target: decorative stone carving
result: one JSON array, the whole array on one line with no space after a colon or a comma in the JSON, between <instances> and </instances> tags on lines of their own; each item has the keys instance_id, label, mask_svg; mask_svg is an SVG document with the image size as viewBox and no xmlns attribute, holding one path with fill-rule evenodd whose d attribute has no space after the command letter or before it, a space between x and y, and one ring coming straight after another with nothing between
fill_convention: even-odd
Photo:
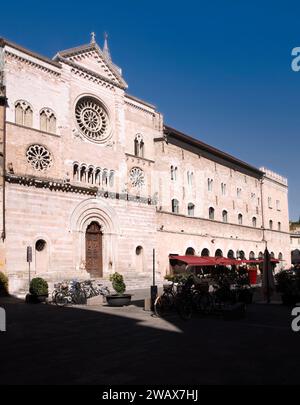
<instances>
[{"instance_id":1,"label":"decorative stone carving","mask_svg":"<svg viewBox=\"0 0 300 405\"><path fill-rule=\"evenodd\" d=\"M135 167L130 170L130 180L133 187L140 188L145 184L145 178L143 170L137 167Z\"/></svg>"},{"instance_id":2,"label":"decorative stone carving","mask_svg":"<svg viewBox=\"0 0 300 405\"><path fill-rule=\"evenodd\" d=\"M35 144L36 145L31 145L28 149L26 153L27 160L35 170L40 171L44 171L48 169L51 165L52 163L52 158L51 154L45 147L41 145Z\"/></svg>"},{"instance_id":3,"label":"decorative stone carving","mask_svg":"<svg viewBox=\"0 0 300 405\"><path fill-rule=\"evenodd\" d=\"M77 124L80 131L86 138L95 142L103 142L109 137L110 133L110 125L108 115L104 108L97 99L90 97L82 97L77 103L75 110L75 115Z\"/></svg>"}]
</instances>

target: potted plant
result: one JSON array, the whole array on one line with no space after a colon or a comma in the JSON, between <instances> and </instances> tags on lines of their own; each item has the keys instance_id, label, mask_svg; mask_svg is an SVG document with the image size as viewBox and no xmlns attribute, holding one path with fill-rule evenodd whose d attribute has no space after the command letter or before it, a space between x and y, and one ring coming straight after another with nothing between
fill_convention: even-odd
<instances>
[{"instance_id":1,"label":"potted plant","mask_svg":"<svg viewBox=\"0 0 300 405\"><path fill-rule=\"evenodd\" d=\"M128 305L131 301L131 294L125 294L126 288L123 277L120 273L116 272L112 274L111 273L110 278L109 278L112 283L112 286L116 293L117 294L110 294L106 296L106 298L108 305L118 307Z\"/></svg>"},{"instance_id":2,"label":"potted plant","mask_svg":"<svg viewBox=\"0 0 300 405\"><path fill-rule=\"evenodd\" d=\"M26 302L29 303L37 303L46 302L46 301L48 297L48 285L47 281L42 278L38 277L37 278L33 278L30 283L29 294L26 295Z\"/></svg>"},{"instance_id":3,"label":"potted plant","mask_svg":"<svg viewBox=\"0 0 300 405\"><path fill-rule=\"evenodd\" d=\"M0 296L7 296L9 295L8 288L8 277L2 272L0 272Z\"/></svg>"}]
</instances>

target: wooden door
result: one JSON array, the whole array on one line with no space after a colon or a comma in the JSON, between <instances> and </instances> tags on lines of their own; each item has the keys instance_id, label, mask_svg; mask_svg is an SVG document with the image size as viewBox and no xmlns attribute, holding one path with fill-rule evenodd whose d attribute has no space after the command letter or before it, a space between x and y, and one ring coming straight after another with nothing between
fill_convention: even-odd
<instances>
[{"instance_id":1,"label":"wooden door","mask_svg":"<svg viewBox=\"0 0 300 405\"><path fill-rule=\"evenodd\" d=\"M90 274L93 278L98 278L103 276L102 261L102 235L100 225L96 222L92 222L88 227L86 231L86 269Z\"/></svg>"}]
</instances>

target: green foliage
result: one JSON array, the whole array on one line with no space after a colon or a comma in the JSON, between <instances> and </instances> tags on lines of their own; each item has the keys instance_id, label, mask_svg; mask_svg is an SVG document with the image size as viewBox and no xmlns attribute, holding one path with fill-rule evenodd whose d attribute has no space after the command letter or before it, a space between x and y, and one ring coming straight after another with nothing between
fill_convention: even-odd
<instances>
[{"instance_id":1,"label":"green foliage","mask_svg":"<svg viewBox=\"0 0 300 405\"><path fill-rule=\"evenodd\" d=\"M111 277L109 278L112 283L112 286L116 293L121 295L124 294L125 290L126 290L126 286L124 282L123 276L120 273L116 272L109 276Z\"/></svg>"},{"instance_id":2,"label":"green foliage","mask_svg":"<svg viewBox=\"0 0 300 405\"><path fill-rule=\"evenodd\" d=\"M166 275L164 278L168 281L172 282L177 283L185 282L191 274L192 273L185 272L181 272L183 273L172 274Z\"/></svg>"},{"instance_id":3,"label":"green foliage","mask_svg":"<svg viewBox=\"0 0 300 405\"><path fill-rule=\"evenodd\" d=\"M8 277L2 272L0 272L0 296L7 296L9 295L8 288Z\"/></svg>"},{"instance_id":4,"label":"green foliage","mask_svg":"<svg viewBox=\"0 0 300 405\"><path fill-rule=\"evenodd\" d=\"M48 285L47 281L42 278L38 277L37 278L33 278L30 283L30 288L29 290L32 295L40 296L41 295L48 295Z\"/></svg>"}]
</instances>

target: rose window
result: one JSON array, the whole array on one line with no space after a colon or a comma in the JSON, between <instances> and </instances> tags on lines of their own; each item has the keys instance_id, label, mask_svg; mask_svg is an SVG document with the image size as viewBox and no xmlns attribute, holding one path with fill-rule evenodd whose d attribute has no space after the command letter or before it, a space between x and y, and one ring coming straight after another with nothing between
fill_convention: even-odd
<instances>
[{"instance_id":1,"label":"rose window","mask_svg":"<svg viewBox=\"0 0 300 405\"><path fill-rule=\"evenodd\" d=\"M133 187L141 187L143 186L145 182L145 178L143 170L137 167L135 167L131 169L130 174L130 180Z\"/></svg>"},{"instance_id":2,"label":"rose window","mask_svg":"<svg viewBox=\"0 0 300 405\"><path fill-rule=\"evenodd\" d=\"M44 146L35 144L29 147L26 153L27 160L35 170L42 171L46 170L47 169L51 166L52 162L52 158L51 154Z\"/></svg>"},{"instance_id":3,"label":"rose window","mask_svg":"<svg viewBox=\"0 0 300 405\"><path fill-rule=\"evenodd\" d=\"M78 101L75 110L75 115L77 124L82 134L91 140L96 142L100 142L106 139L109 135L109 121L107 113L98 100L93 98L85 97Z\"/></svg>"}]
</instances>

